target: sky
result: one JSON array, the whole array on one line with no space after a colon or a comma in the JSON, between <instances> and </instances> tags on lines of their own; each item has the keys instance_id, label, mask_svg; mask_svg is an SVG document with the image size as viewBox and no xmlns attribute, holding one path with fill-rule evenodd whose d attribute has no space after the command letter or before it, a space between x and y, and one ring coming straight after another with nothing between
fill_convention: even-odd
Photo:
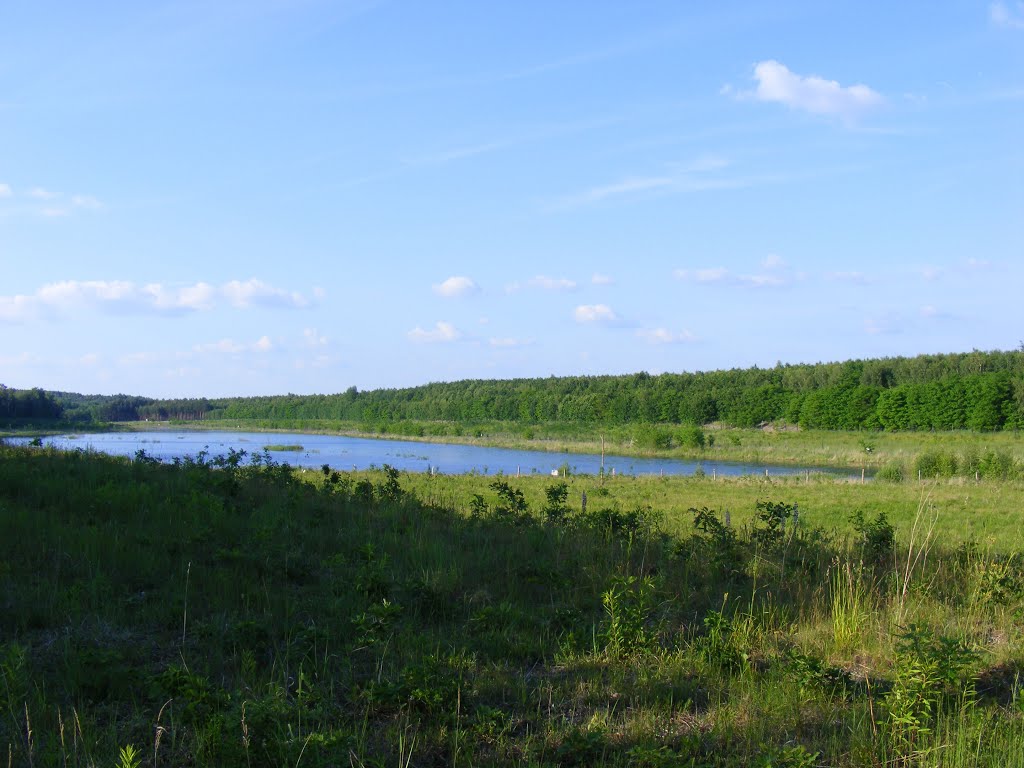
<instances>
[{"instance_id":1,"label":"sky","mask_svg":"<svg viewBox=\"0 0 1024 768\"><path fill-rule=\"evenodd\" d=\"M0 382L10 387L171 397L341 392L466 379L675 372L1020 347L1024 329L1024 2L921 2L437 1L0 2Z\"/></svg>"}]
</instances>

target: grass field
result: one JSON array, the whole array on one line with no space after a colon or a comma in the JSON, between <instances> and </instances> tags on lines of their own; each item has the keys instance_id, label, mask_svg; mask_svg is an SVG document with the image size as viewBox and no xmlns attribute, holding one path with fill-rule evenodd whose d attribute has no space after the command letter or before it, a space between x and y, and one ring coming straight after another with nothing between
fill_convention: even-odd
<instances>
[{"instance_id":1,"label":"grass field","mask_svg":"<svg viewBox=\"0 0 1024 768\"><path fill-rule=\"evenodd\" d=\"M860 484L813 477L784 479L532 478L297 472L264 459L253 465L239 455L169 466L91 454L0 447L0 742L13 766L469 766L1024 765L1024 642L1024 578L1016 520L1023 486L1014 481L954 479Z\"/></svg>"}]
</instances>

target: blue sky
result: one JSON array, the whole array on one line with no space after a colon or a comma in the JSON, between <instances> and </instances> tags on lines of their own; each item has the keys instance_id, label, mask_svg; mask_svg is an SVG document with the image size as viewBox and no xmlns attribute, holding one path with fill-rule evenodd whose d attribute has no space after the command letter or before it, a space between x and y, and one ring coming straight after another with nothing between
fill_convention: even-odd
<instances>
[{"instance_id":1,"label":"blue sky","mask_svg":"<svg viewBox=\"0 0 1024 768\"><path fill-rule=\"evenodd\" d=\"M696 370L1015 347L1024 339L1024 2L931 3L425 2L247 2L8 3L0 6L0 381L8 386L169 396L335 392L457 379Z\"/></svg>"}]
</instances>

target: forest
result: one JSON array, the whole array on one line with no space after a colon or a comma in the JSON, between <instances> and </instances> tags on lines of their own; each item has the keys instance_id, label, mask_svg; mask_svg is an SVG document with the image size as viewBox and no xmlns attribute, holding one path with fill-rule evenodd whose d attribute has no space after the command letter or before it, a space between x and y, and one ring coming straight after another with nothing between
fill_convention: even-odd
<instances>
[{"instance_id":1,"label":"forest","mask_svg":"<svg viewBox=\"0 0 1024 768\"><path fill-rule=\"evenodd\" d=\"M91 396L62 392L0 390L0 416L45 413L74 422L160 421L235 420L338 420L376 425L409 420L467 423L497 421L531 424L717 424L749 428L768 423L781 423L811 429L842 430L929 431L961 430L990 431L1024 427L1024 349L808 364L792 364L706 372L559 377L441 382L408 388L359 391L355 386L336 394L216 398L158 399L127 395Z\"/></svg>"}]
</instances>

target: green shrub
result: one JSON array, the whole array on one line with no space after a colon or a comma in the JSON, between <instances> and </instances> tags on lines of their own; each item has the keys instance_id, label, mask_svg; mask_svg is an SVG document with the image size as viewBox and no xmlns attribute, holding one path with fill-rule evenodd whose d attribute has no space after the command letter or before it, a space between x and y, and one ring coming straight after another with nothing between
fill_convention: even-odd
<instances>
[{"instance_id":1,"label":"green shrub","mask_svg":"<svg viewBox=\"0 0 1024 768\"><path fill-rule=\"evenodd\" d=\"M704 430L699 426L693 425L689 425L681 428L676 434L676 439L680 447L695 449L704 449L707 443Z\"/></svg>"},{"instance_id":2,"label":"green shrub","mask_svg":"<svg viewBox=\"0 0 1024 768\"><path fill-rule=\"evenodd\" d=\"M978 472L983 477L991 479L1007 479L1017 475L1014 459L1006 451L990 451L989 450L982 455L978 463Z\"/></svg>"},{"instance_id":3,"label":"green shrub","mask_svg":"<svg viewBox=\"0 0 1024 768\"><path fill-rule=\"evenodd\" d=\"M855 544L863 560L879 565L892 561L895 543L895 530L884 512L879 512L874 521L868 521L860 510L849 517L857 536Z\"/></svg>"},{"instance_id":4,"label":"green shrub","mask_svg":"<svg viewBox=\"0 0 1024 768\"><path fill-rule=\"evenodd\" d=\"M654 625L654 617L656 585L651 577L638 578L633 576L615 577L609 587L601 596L606 618L602 630L605 651L611 656L618 657L649 648L653 645L657 635L657 629Z\"/></svg>"},{"instance_id":5,"label":"green shrub","mask_svg":"<svg viewBox=\"0 0 1024 768\"><path fill-rule=\"evenodd\" d=\"M905 478L905 472L903 463L894 461L886 464L878 470L875 476L876 480L884 482L895 483L901 483Z\"/></svg>"},{"instance_id":6,"label":"green shrub","mask_svg":"<svg viewBox=\"0 0 1024 768\"><path fill-rule=\"evenodd\" d=\"M566 502L568 495L568 486L564 481L551 486L545 489L546 503L542 511L549 521L556 522L563 520L569 515L570 510Z\"/></svg>"},{"instance_id":7,"label":"green shrub","mask_svg":"<svg viewBox=\"0 0 1024 768\"><path fill-rule=\"evenodd\" d=\"M643 450L666 450L672 448L672 434L668 431L649 424L639 425L634 431L633 436L633 441L637 447Z\"/></svg>"},{"instance_id":8,"label":"green shrub","mask_svg":"<svg viewBox=\"0 0 1024 768\"><path fill-rule=\"evenodd\" d=\"M914 465L915 473L924 478L952 477L957 474L959 462L956 455L949 451L935 450L923 451L916 457Z\"/></svg>"}]
</instances>

